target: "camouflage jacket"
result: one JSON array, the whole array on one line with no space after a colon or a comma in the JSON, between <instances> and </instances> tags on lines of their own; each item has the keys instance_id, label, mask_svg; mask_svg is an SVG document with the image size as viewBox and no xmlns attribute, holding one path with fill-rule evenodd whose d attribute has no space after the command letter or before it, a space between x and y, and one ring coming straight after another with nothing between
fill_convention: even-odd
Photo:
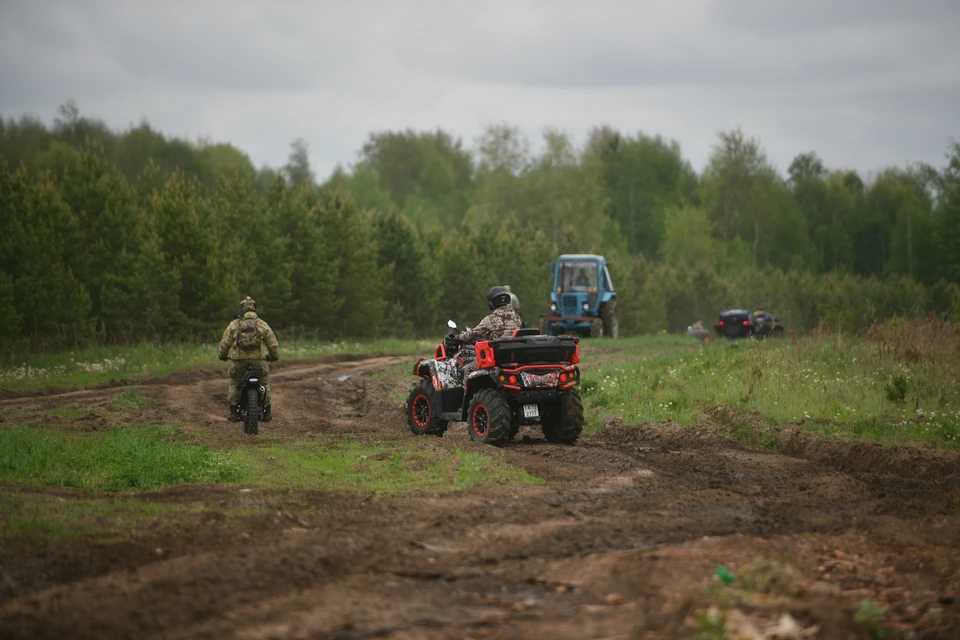
<instances>
[{"instance_id":1,"label":"camouflage jacket","mask_svg":"<svg viewBox=\"0 0 960 640\"><path fill-rule=\"evenodd\" d=\"M470 343L485 340L492 340L510 337L515 329L521 327L521 319L509 304L496 309L482 320L476 327L462 332L456 338L466 343Z\"/></svg>"},{"instance_id":2,"label":"camouflage jacket","mask_svg":"<svg viewBox=\"0 0 960 640\"><path fill-rule=\"evenodd\" d=\"M225 329L219 345L219 355L224 358L233 347L235 354L233 359L263 359L262 345L265 345L271 358L275 360L279 357L277 339L271 327L253 311L247 311L239 318L231 322ZM248 322L253 322L260 339L260 345L252 348L241 348L237 340L240 324Z\"/></svg>"}]
</instances>

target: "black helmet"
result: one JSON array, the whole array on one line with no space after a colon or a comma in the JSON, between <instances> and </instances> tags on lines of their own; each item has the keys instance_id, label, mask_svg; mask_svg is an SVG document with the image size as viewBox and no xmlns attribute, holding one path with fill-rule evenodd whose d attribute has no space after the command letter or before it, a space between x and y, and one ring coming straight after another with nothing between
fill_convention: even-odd
<instances>
[{"instance_id":1,"label":"black helmet","mask_svg":"<svg viewBox=\"0 0 960 640\"><path fill-rule=\"evenodd\" d=\"M487 293L487 298L490 310L493 310L500 307L511 304L511 294L509 288L502 286L494 286L489 289Z\"/></svg>"}]
</instances>

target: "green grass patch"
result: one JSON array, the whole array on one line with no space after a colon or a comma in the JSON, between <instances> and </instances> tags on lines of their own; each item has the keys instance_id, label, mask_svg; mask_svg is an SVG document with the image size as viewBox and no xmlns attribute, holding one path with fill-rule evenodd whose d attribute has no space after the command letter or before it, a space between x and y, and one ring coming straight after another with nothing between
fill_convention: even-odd
<instances>
[{"instance_id":1,"label":"green grass patch","mask_svg":"<svg viewBox=\"0 0 960 640\"><path fill-rule=\"evenodd\" d=\"M787 340L712 342L689 349L664 350L642 358L611 358L598 354L597 364L584 373L582 388L589 431L597 431L603 418L616 415L629 423L674 421L688 426L704 421L704 411L718 405L734 406L744 413L757 412L773 424L798 424L809 430L873 440L886 444L927 443L952 450L960 447L960 364L946 365L923 360L904 361L861 339L804 339L792 345Z\"/></svg>"},{"instance_id":2,"label":"green grass patch","mask_svg":"<svg viewBox=\"0 0 960 640\"><path fill-rule=\"evenodd\" d=\"M501 456L463 451L450 452L423 448L418 442L363 445L345 439L335 440L320 439L310 442L301 441L251 449L236 449L233 453L249 470L246 482L273 488L320 489L354 494L367 493L384 496L415 492L443 492L466 489L481 484L538 483L543 481L508 463Z\"/></svg>"},{"instance_id":3,"label":"green grass patch","mask_svg":"<svg viewBox=\"0 0 960 640\"><path fill-rule=\"evenodd\" d=\"M70 434L34 427L0 428L0 481L31 486L70 487L96 492L115 492L154 490L181 484L239 484L281 489L319 489L348 493L372 493L381 496L412 492L441 492L466 489L480 484L535 483L542 481L505 461L497 452L485 453L462 451L450 452L422 447L420 442L363 445L344 439L335 440L321 439L277 442L254 447L241 446L228 450L208 448L174 427L133 426L88 434Z\"/></svg>"},{"instance_id":4,"label":"green grass patch","mask_svg":"<svg viewBox=\"0 0 960 640\"><path fill-rule=\"evenodd\" d=\"M66 388L84 387L116 380L134 381L204 365L214 367L227 365L217 360L217 343L201 344L170 344L164 345L146 344L122 347L97 347L52 354L18 354L0 363L0 389L18 391L51 386ZM293 360L342 355L405 354L430 353L436 345L436 341L387 339L359 342L284 341L283 336L279 335L281 360Z\"/></svg>"},{"instance_id":5,"label":"green grass patch","mask_svg":"<svg viewBox=\"0 0 960 640\"><path fill-rule=\"evenodd\" d=\"M535 484L542 484L543 480L497 458L482 453L459 450L455 452L458 459L455 468L452 489L457 490L466 489L481 484L508 484L512 483Z\"/></svg>"},{"instance_id":6,"label":"green grass patch","mask_svg":"<svg viewBox=\"0 0 960 640\"><path fill-rule=\"evenodd\" d=\"M137 409L141 410L151 405L156 405L157 401L153 398L142 396L138 388L130 388L120 393L111 400L110 408L114 410L122 410Z\"/></svg>"},{"instance_id":7,"label":"green grass patch","mask_svg":"<svg viewBox=\"0 0 960 640\"><path fill-rule=\"evenodd\" d=\"M183 441L177 430L155 426L132 426L127 428L80 435L27 427L0 428L0 481L39 486L72 487L95 491L151 490L180 484L230 482L240 480L244 474L243 467L223 452Z\"/></svg>"},{"instance_id":8,"label":"green grass patch","mask_svg":"<svg viewBox=\"0 0 960 640\"><path fill-rule=\"evenodd\" d=\"M131 497L109 497L97 498L63 497L18 491L11 491L0 495L0 541L13 549L34 547L37 541L47 543L82 537L104 542L117 542L155 533L160 528L168 529L182 525L182 520L169 517L173 515L186 515L223 510L198 503L165 503L147 502ZM244 517L260 512L248 511L226 511L227 517Z\"/></svg>"}]
</instances>

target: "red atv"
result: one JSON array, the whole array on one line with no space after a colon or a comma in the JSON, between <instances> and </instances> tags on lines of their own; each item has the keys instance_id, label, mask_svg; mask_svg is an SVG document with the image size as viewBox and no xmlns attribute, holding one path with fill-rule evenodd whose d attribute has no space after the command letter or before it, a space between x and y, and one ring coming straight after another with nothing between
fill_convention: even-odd
<instances>
[{"instance_id":1,"label":"red atv","mask_svg":"<svg viewBox=\"0 0 960 640\"><path fill-rule=\"evenodd\" d=\"M511 337L490 341L480 341L473 345L457 345L450 334L437 348L433 359L418 358L412 372L423 379L413 386L406 403L408 423L413 434L442 436L451 422L466 422L471 439L498 446L514 439L522 425L540 424L547 442L573 445L582 433L584 419L582 402L577 389L580 377L579 339L575 337L540 335L538 329L516 329ZM478 369L463 376L464 358L474 356ZM451 321L447 324L454 330L457 325Z\"/></svg>"}]
</instances>

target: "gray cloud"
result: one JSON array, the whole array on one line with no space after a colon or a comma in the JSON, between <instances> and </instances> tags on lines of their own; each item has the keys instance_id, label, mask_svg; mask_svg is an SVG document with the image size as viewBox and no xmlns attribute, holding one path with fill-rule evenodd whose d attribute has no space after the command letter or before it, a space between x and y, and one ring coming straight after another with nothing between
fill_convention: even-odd
<instances>
[{"instance_id":1,"label":"gray cloud","mask_svg":"<svg viewBox=\"0 0 960 640\"><path fill-rule=\"evenodd\" d=\"M677 139L696 168L702 168L719 131L737 126L760 140L771 158L783 171L796 153L815 149L830 165L867 170L922 160L941 166L949 137L960 138L960 76L955 72L960 56L960 4L950 0L907 3L891 0L810 1L788 5L757 0L620 2L580 1L397 2L358 0L352 3L138 2L48 0L0 3L0 112L8 117L32 112L49 121L68 96L76 99L82 111L120 129L144 117L167 134L229 141L248 152L256 164L282 165L294 137L306 137L318 175L325 177L337 162L350 163L369 132L389 129L442 127L472 143L486 122L514 123L535 140L544 126L557 126L583 140L590 127L606 123L627 132L643 131Z\"/></svg>"}]
</instances>

